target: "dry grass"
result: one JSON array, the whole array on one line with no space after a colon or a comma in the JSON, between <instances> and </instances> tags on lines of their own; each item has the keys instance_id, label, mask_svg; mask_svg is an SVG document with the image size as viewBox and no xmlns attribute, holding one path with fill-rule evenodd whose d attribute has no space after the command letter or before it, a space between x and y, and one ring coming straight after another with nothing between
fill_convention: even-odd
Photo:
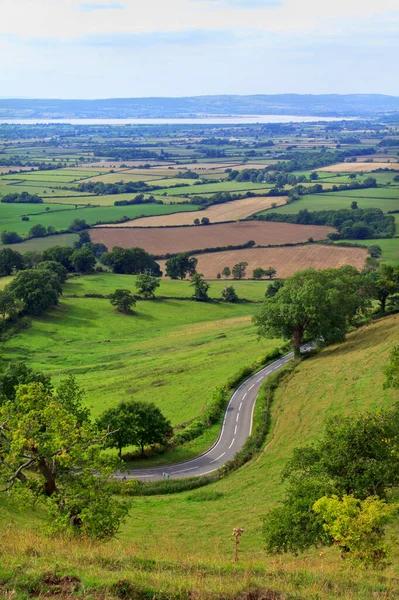
<instances>
[{"instance_id":1,"label":"dry grass","mask_svg":"<svg viewBox=\"0 0 399 600\"><path fill-rule=\"evenodd\" d=\"M325 239L328 233L335 231L332 227L255 221L245 221L233 223L208 225L209 226L145 228L124 227L99 227L90 229L91 241L104 243L109 249L116 245L126 248L138 246L153 254L177 253L186 251L213 247L244 244L250 240L254 240L257 245L263 246L305 242L311 237L315 240Z\"/></svg>"},{"instance_id":2,"label":"dry grass","mask_svg":"<svg viewBox=\"0 0 399 600\"><path fill-rule=\"evenodd\" d=\"M299 270L309 268L319 269L326 268L337 268L348 264L360 269L364 266L364 262L367 255L367 250L359 248L348 248L325 246L315 244L306 246L271 248L257 248L205 254L197 256L198 260L197 271L203 274L206 278L213 279L227 266L231 267L238 262L244 261L248 263L246 276L251 278L253 269L259 267L265 268L272 267L277 270L277 277L285 278ZM160 261L161 269L164 270L164 261Z\"/></svg>"},{"instance_id":3,"label":"dry grass","mask_svg":"<svg viewBox=\"0 0 399 600\"><path fill-rule=\"evenodd\" d=\"M353 173L362 172L370 172L374 171L378 169L385 169L387 168L395 170L399 170L399 163L387 162L374 162L370 163L362 162L357 162L355 163L341 163L334 165L317 169L317 171L322 172L355 172Z\"/></svg>"},{"instance_id":4,"label":"dry grass","mask_svg":"<svg viewBox=\"0 0 399 600\"><path fill-rule=\"evenodd\" d=\"M240 220L267 209L271 208L273 204L280 206L286 204L287 197L253 197L226 203L214 205L205 210L195 214L192 212L183 212L174 214L150 217L145 217L123 223L119 225L109 225L115 227L121 226L126 227L158 227L182 225L192 225L195 218L200 218L205 217L209 218L211 223L217 223Z\"/></svg>"}]
</instances>

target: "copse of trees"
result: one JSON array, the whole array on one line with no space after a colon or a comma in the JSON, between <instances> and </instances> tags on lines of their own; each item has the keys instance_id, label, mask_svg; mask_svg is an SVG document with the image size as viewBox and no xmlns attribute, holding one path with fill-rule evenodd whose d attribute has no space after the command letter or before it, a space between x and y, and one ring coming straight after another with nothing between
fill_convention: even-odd
<instances>
[{"instance_id":1,"label":"copse of trees","mask_svg":"<svg viewBox=\"0 0 399 600\"><path fill-rule=\"evenodd\" d=\"M129 200L118 200L114 202L115 207L116 206L127 206L131 205L152 204L163 204L163 200L158 200L152 195L151 195L147 198L145 198L144 194L139 194L133 198Z\"/></svg>"},{"instance_id":2,"label":"copse of trees","mask_svg":"<svg viewBox=\"0 0 399 600\"><path fill-rule=\"evenodd\" d=\"M9 244L14 244L22 242L23 240L22 236L20 236L17 232L3 231L2 230L1 236L1 240L2 244L6 245Z\"/></svg>"},{"instance_id":3,"label":"copse of trees","mask_svg":"<svg viewBox=\"0 0 399 600\"><path fill-rule=\"evenodd\" d=\"M1 199L1 203L19 203L23 204L25 203L32 204L36 204L43 203L43 199L36 194L31 194L27 192L23 192L21 193L13 193L5 195Z\"/></svg>"},{"instance_id":4,"label":"copse of trees","mask_svg":"<svg viewBox=\"0 0 399 600\"><path fill-rule=\"evenodd\" d=\"M81 183L74 189L84 193L91 193L97 195L110 195L130 193L138 193L147 192L161 188L154 186L150 186L143 181L133 182L127 182L107 183L101 182L86 181ZM139 201L137 202L131 202L132 204L139 203L144 203Z\"/></svg>"},{"instance_id":5,"label":"copse of trees","mask_svg":"<svg viewBox=\"0 0 399 600\"><path fill-rule=\"evenodd\" d=\"M5 248L0 250L0 277L6 276L10 276L14 271L22 270L24 268L24 264L23 257L20 253L9 248Z\"/></svg>"},{"instance_id":6,"label":"copse of trees","mask_svg":"<svg viewBox=\"0 0 399 600\"><path fill-rule=\"evenodd\" d=\"M166 261L165 265L166 275L172 279L185 279L187 275L191 277L196 273L196 268L198 261L197 257L192 257L187 253L181 253L176 256L170 258Z\"/></svg>"},{"instance_id":7,"label":"copse of trees","mask_svg":"<svg viewBox=\"0 0 399 600\"><path fill-rule=\"evenodd\" d=\"M152 256L143 249L138 247L126 249L116 246L110 252L104 253L101 257L100 262L105 265L111 268L114 273L125 274L147 274L152 276L161 277L162 273L161 269Z\"/></svg>"},{"instance_id":8,"label":"copse of trees","mask_svg":"<svg viewBox=\"0 0 399 600\"><path fill-rule=\"evenodd\" d=\"M346 514L346 530L342 530L336 520L345 515L345 504L353 502L352 516L358 515L371 502L380 500L382 513L377 511L375 517L383 515L388 492L399 483L399 442L396 433L399 426L399 411L397 406L390 410L344 417L340 415L330 418L321 437L313 445L297 448L286 465L283 476L287 483L287 491L280 506L272 510L265 516L263 530L268 551L274 553L302 551L314 545L339 545L344 556L354 557L367 566L384 566L387 556L382 545L383 529L378 527L383 521L374 526L372 520L364 523L364 529L359 529L360 523L350 522ZM336 510L335 515L328 514L333 503ZM336 527L330 527L334 522Z\"/></svg>"},{"instance_id":9,"label":"copse of trees","mask_svg":"<svg viewBox=\"0 0 399 600\"><path fill-rule=\"evenodd\" d=\"M276 269L270 267L266 269L264 269L260 267L253 269L253 273L252 275L253 279L258 279L256 280L262 279L264 275L265 276L269 278L270 280L274 277L275 277L277 273Z\"/></svg>"},{"instance_id":10,"label":"copse of trees","mask_svg":"<svg viewBox=\"0 0 399 600\"><path fill-rule=\"evenodd\" d=\"M37 269L33 270L28 270L20 271L13 280L5 289L13 294L16 299L20 300L23 306L23 311L27 314L36 315L40 315L49 308L57 305L59 297L62 292L61 284L57 275L49 269Z\"/></svg>"},{"instance_id":11,"label":"copse of trees","mask_svg":"<svg viewBox=\"0 0 399 600\"><path fill-rule=\"evenodd\" d=\"M366 209L347 209L323 211L309 211L305 209L300 210L297 214L292 214L268 213L257 217L259 220L311 225L325 225L333 227L337 229L339 233L332 233L327 235L331 240L348 239L392 238L395 233L395 221L394 217L385 215L381 209L375 208L368 208Z\"/></svg>"},{"instance_id":12,"label":"copse of trees","mask_svg":"<svg viewBox=\"0 0 399 600\"><path fill-rule=\"evenodd\" d=\"M165 444L167 440L174 432L169 420L167 420L158 407L153 403L130 401L123 401L115 408L105 411L97 422L99 429L106 431L115 431L114 435L106 437L104 441L105 447L112 448L116 448L120 457L124 448L128 446L134 446L138 447L143 455L147 446L151 446L157 444Z\"/></svg>"},{"instance_id":13,"label":"copse of trees","mask_svg":"<svg viewBox=\"0 0 399 600\"><path fill-rule=\"evenodd\" d=\"M260 336L269 337L282 337L290 340L294 352L297 357L301 354L301 347L305 338L315 340L323 340L327 343L342 341L345 337L348 325L358 312L370 305L370 298L366 291L367 286L363 276L354 268L349 266L338 269L315 270L311 269L299 271L286 279L283 286L272 296L267 296L263 306L253 319Z\"/></svg>"}]
</instances>

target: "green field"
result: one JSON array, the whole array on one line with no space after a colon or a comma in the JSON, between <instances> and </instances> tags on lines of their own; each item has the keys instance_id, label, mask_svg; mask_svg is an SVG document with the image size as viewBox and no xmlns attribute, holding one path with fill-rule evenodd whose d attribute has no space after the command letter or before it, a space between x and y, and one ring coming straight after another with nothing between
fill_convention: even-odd
<instances>
[{"instance_id":1,"label":"green field","mask_svg":"<svg viewBox=\"0 0 399 600\"><path fill-rule=\"evenodd\" d=\"M55 381L70 373L75 374L78 381L87 392L87 402L92 408L94 415L126 398L156 402L175 425L189 420L199 415L205 404L211 399L213 389L245 365L250 364L279 344L275 341L258 340L250 318L256 308L253 304L197 303L181 300L143 301L138 303L134 315L128 316L117 313L107 299L67 298L47 315L33 320L32 327L3 344L4 357L10 360L25 359L33 367L51 374Z\"/></svg>"},{"instance_id":2,"label":"green field","mask_svg":"<svg viewBox=\"0 0 399 600\"><path fill-rule=\"evenodd\" d=\"M156 191L157 195L159 195L166 192L169 195L181 195L185 194L192 195L213 194L217 192L234 192L241 193L246 191L267 190L272 188L274 186L263 183L240 182L230 181L222 181L224 182L204 184L190 185L182 187L169 189L168 187ZM183 183L185 180L181 180Z\"/></svg>"},{"instance_id":3,"label":"green field","mask_svg":"<svg viewBox=\"0 0 399 600\"><path fill-rule=\"evenodd\" d=\"M136 291L135 284L137 277L133 275L124 275L108 273L85 276L74 277L68 280L64 286L64 296L72 295L83 296L87 294L99 293L104 295L108 295L118 288L124 288L129 289L134 292ZM260 303L264 298L265 292L269 284L266 280L260 281L243 280L239 281L229 280L214 280L210 282L209 296L214 299L221 298L221 292L227 286L233 285L239 298ZM156 291L156 295L162 297L186 299L191 297L193 292L189 281L161 279L161 285Z\"/></svg>"},{"instance_id":4,"label":"green field","mask_svg":"<svg viewBox=\"0 0 399 600\"><path fill-rule=\"evenodd\" d=\"M336 193L330 192L328 193L301 196L298 200L289 204L272 209L272 212L287 214L296 214L301 210L306 209L310 211L335 210L346 208L350 208L352 202L356 200L359 208L363 209L370 208L379 208L385 212L392 210L399 210L399 194L397 199L377 199L370 197L348 196L349 192ZM267 210L262 213L266 214ZM363 192L368 190L360 190Z\"/></svg>"},{"instance_id":5,"label":"green field","mask_svg":"<svg viewBox=\"0 0 399 600\"><path fill-rule=\"evenodd\" d=\"M74 219L83 219L90 225L94 225L98 223L106 223L119 220L126 216L132 219L143 216L147 216L169 214L182 211L195 211L199 207L192 205L172 205L145 204L141 205L119 206L79 207L64 206L53 212L51 211L30 216L28 221L22 221L20 217L8 217L4 221L0 216L0 230L15 231L21 235L27 234L33 225L40 224L45 227L52 226L59 230L63 230L68 229ZM40 206L42 211L45 210L46 204L39 205L23 205L26 211L18 214L26 214L29 210L28 206Z\"/></svg>"},{"instance_id":6,"label":"green field","mask_svg":"<svg viewBox=\"0 0 399 600\"><path fill-rule=\"evenodd\" d=\"M23 254L30 251L37 251L41 252L47 248L58 245L63 246L72 246L79 239L77 234L59 234L46 237L31 239L24 242L10 245L5 245L1 247L8 247Z\"/></svg>"}]
</instances>

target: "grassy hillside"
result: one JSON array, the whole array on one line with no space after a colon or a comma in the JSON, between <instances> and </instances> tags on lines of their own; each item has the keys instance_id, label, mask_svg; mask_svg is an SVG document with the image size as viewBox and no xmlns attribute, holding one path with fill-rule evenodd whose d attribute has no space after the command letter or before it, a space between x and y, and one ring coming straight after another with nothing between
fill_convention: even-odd
<instances>
[{"instance_id":1,"label":"grassy hillside","mask_svg":"<svg viewBox=\"0 0 399 600\"><path fill-rule=\"evenodd\" d=\"M0 581L13 571L18 585L28 587L45 572L54 571L56 565L60 575L71 574L82 578L88 598L117 598L110 590L113 583L126 578L136 586L136 598L146 598L142 589L164 591L162 598L189 598L189 589L204 598L229 598L241 591L256 586L286 594L280 598L325 600L340 598L359 600L379 598L397 599L397 591L399 550L395 550L394 564L382 573L356 571L343 564L334 548L321 555L318 549L296 557L269 558L263 550L260 516L282 496L281 469L293 448L316 438L327 416L344 414L391 405L399 399L398 392L383 390L383 366L393 345L399 343L399 316L392 316L371 324L350 334L346 343L327 348L318 355L302 363L279 390L273 408L273 427L262 456L225 479L200 490L169 496L136 498L130 517L118 541L105 545L47 540L38 531L43 518L39 510L28 521L24 513L2 504L3 523L13 523L24 529L30 525L35 530L17 538L16 527L2 527ZM241 545L240 566L231 565L233 545L230 537L232 529L238 526L245 528ZM398 520L393 530L399 528Z\"/></svg>"},{"instance_id":2,"label":"grassy hillside","mask_svg":"<svg viewBox=\"0 0 399 600\"><path fill-rule=\"evenodd\" d=\"M94 415L126 398L156 402L175 426L199 415L206 402L211 398L214 387L222 384L242 367L253 362L278 345L279 341L267 340L259 341L250 317L256 309L253 304L198 303L182 300L139 301L133 315L124 315L116 312L107 299L79 298L65 298L55 310L33 320L30 328L12 337L2 345L6 360L24 359L33 367L51 374L56 381L70 373L75 374L78 382L87 391L87 403L91 406Z\"/></svg>"}]
</instances>

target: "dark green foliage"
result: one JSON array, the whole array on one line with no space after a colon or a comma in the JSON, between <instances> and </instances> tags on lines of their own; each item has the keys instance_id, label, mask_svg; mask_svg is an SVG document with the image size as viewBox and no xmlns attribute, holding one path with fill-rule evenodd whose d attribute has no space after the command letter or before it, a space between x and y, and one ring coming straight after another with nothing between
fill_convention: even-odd
<instances>
[{"instance_id":1,"label":"dark green foliage","mask_svg":"<svg viewBox=\"0 0 399 600\"><path fill-rule=\"evenodd\" d=\"M133 294L129 290L125 289L117 289L114 293L110 294L109 297L111 304L116 307L118 311L129 315L132 311L132 306L136 306L136 300Z\"/></svg>"},{"instance_id":2,"label":"dark green foliage","mask_svg":"<svg viewBox=\"0 0 399 600\"><path fill-rule=\"evenodd\" d=\"M79 249L85 244L91 243L91 240L89 232L87 230L83 230L78 233L79 239L74 243L74 247L75 249Z\"/></svg>"},{"instance_id":3,"label":"dark green foliage","mask_svg":"<svg viewBox=\"0 0 399 600\"><path fill-rule=\"evenodd\" d=\"M4 324L6 320L13 320L18 313L19 307L17 300L13 292L9 289L5 289L0 292L0 314Z\"/></svg>"},{"instance_id":4,"label":"dark green foliage","mask_svg":"<svg viewBox=\"0 0 399 600\"><path fill-rule=\"evenodd\" d=\"M78 232L87 229L91 226L88 225L84 219L75 219L68 228L69 231L74 232Z\"/></svg>"},{"instance_id":5,"label":"dark green foliage","mask_svg":"<svg viewBox=\"0 0 399 600\"><path fill-rule=\"evenodd\" d=\"M311 446L300 447L295 450L284 471L283 478L288 480L288 488L281 506L269 512L264 520L264 533L268 550L272 552L296 552L318 544L330 544L334 541L326 534L319 516L312 509L313 504L321 497L335 494L339 497L349 495L359 499L378 496L384 499L389 490L399 484L399 441L397 435L399 424L399 411L396 407L390 410L345 417L341 416L330 418L320 439Z\"/></svg>"},{"instance_id":6,"label":"dark green foliage","mask_svg":"<svg viewBox=\"0 0 399 600\"><path fill-rule=\"evenodd\" d=\"M70 258L70 262L75 271L83 273L93 273L96 262L96 259L90 247L84 246L82 248L74 250Z\"/></svg>"},{"instance_id":7,"label":"dark green foliage","mask_svg":"<svg viewBox=\"0 0 399 600\"><path fill-rule=\"evenodd\" d=\"M37 268L41 270L48 270L56 275L61 285L67 280L68 273L65 267L61 263L54 261L43 261L39 263Z\"/></svg>"},{"instance_id":8,"label":"dark green foliage","mask_svg":"<svg viewBox=\"0 0 399 600\"><path fill-rule=\"evenodd\" d=\"M146 274L142 274L137 277L135 284L139 294L146 298L151 298L155 297L155 291L160 285L160 280L158 277L154 277Z\"/></svg>"},{"instance_id":9,"label":"dark green foliage","mask_svg":"<svg viewBox=\"0 0 399 600\"><path fill-rule=\"evenodd\" d=\"M194 289L193 299L197 301L204 302L209 301L208 291L210 286L204 279L203 274L196 273L190 277L190 287L193 287Z\"/></svg>"},{"instance_id":10,"label":"dark green foliage","mask_svg":"<svg viewBox=\"0 0 399 600\"><path fill-rule=\"evenodd\" d=\"M292 214L268 213L257 217L259 220L300 224L325 225L334 227L338 230L339 234L329 234L330 239L357 239L380 238L389 238L394 236L395 232L395 221L394 217L385 215L382 210L377 208L357 209L347 209L323 211L314 211L310 212L306 209L301 210L296 214Z\"/></svg>"},{"instance_id":11,"label":"dark green foliage","mask_svg":"<svg viewBox=\"0 0 399 600\"><path fill-rule=\"evenodd\" d=\"M23 241L23 239L19 234L15 232L3 231L1 234L1 240L2 244L12 244L19 243Z\"/></svg>"},{"instance_id":12,"label":"dark green foliage","mask_svg":"<svg viewBox=\"0 0 399 600\"><path fill-rule=\"evenodd\" d=\"M173 431L171 424L164 416L161 411L154 403L128 401L119 403L117 408L106 411L101 417L98 422L99 429L114 431L118 430L115 435L109 436L106 440L106 447L117 448L121 454L123 447L130 445L140 448L142 455L146 446L157 444L164 444L167 438L171 436Z\"/></svg>"},{"instance_id":13,"label":"dark green foliage","mask_svg":"<svg viewBox=\"0 0 399 600\"><path fill-rule=\"evenodd\" d=\"M146 274L159 277L163 275L159 266L151 255L141 248L136 247L134 248L125 249L116 246L112 250L112 252L108 252L102 255L101 262L112 269L114 273L127 274Z\"/></svg>"},{"instance_id":14,"label":"dark green foliage","mask_svg":"<svg viewBox=\"0 0 399 600\"><path fill-rule=\"evenodd\" d=\"M378 245L370 245L367 250L369 255L373 258L380 258L382 254L382 250L380 246Z\"/></svg>"},{"instance_id":15,"label":"dark green foliage","mask_svg":"<svg viewBox=\"0 0 399 600\"><path fill-rule=\"evenodd\" d=\"M66 246L54 246L49 248L48 248L43 251L43 261L55 261L61 263L67 270L69 272L73 271L73 267L71 263L71 257L74 252L73 248Z\"/></svg>"},{"instance_id":16,"label":"dark green foliage","mask_svg":"<svg viewBox=\"0 0 399 600\"><path fill-rule=\"evenodd\" d=\"M232 269L232 275L234 279L239 280L243 279L245 276L246 272L246 268L248 265L248 263L243 261L234 265Z\"/></svg>"},{"instance_id":17,"label":"dark green foliage","mask_svg":"<svg viewBox=\"0 0 399 600\"><path fill-rule=\"evenodd\" d=\"M225 302L231 303L235 303L239 300L236 292L234 287L232 286L228 286L223 289L222 293L222 297Z\"/></svg>"},{"instance_id":18,"label":"dark green foliage","mask_svg":"<svg viewBox=\"0 0 399 600\"><path fill-rule=\"evenodd\" d=\"M276 295L279 290L284 286L284 281L280 279L280 280L275 281L268 286L265 295L266 298L270 298Z\"/></svg>"},{"instance_id":19,"label":"dark green foliage","mask_svg":"<svg viewBox=\"0 0 399 600\"><path fill-rule=\"evenodd\" d=\"M323 340L328 343L343 340L350 321L356 314L360 310L369 304L365 281L354 267L343 267L339 269L327 269L318 271L311 269L299 271L285 280L284 286L279 289L275 295L267 297L263 306L253 319L260 336L281 337L291 340L292 347L296 355L300 355L300 349L305 335L314 340Z\"/></svg>"},{"instance_id":20,"label":"dark green foliage","mask_svg":"<svg viewBox=\"0 0 399 600\"><path fill-rule=\"evenodd\" d=\"M25 385L32 383L41 383L45 389L50 391L52 387L51 381L49 376L43 373L34 371L23 362L13 362L8 364L5 369L0 372L0 403L6 399L14 401L17 387L22 384Z\"/></svg>"},{"instance_id":21,"label":"dark green foliage","mask_svg":"<svg viewBox=\"0 0 399 600\"><path fill-rule=\"evenodd\" d=\"M16 193L8 194L2 197L1 200L2 203L25 203L36 204L43 203L43 199L36 194L30 194L27 192L23 192L21 193Z\"/></svg>"},{"instance_id":22,"label":"dark green foliage","mask_svg":"<svg viewBox=\"0 0 399 600\"><path fill-rule=\"evenodd\" d=\"M12 292L23 304L24 311L28 314L39 315L49 308L58 304L58 299L62 292L61 285L57 276L48 270L43 270L38 269L30 270L20 271L12 282L5 288Z\"/></svg>"},{"instance_id":23,"label":"dark green foliage","mask_svg":"<svg viewBox=\"0 0 399 600\"><path fill-rule=\"evenodd\" d=\"M190 257L189 253L181 253L176 256L171 258L167 260L165 264L166 270L166 275L172 279L185 279L186 275L193 276L196 272L196 267L198 260L194 257Z\"/></svg>"},{"instance_id":24,"label":"dark green foliage","mask_svg":"<svg viewBox=\"0 0 399 600\"><path fill-rule=\"evenodd\" d=\"M46 237L47 232L46 228L43 225L39 224L35 224L29 231L29 237L34 238Z\"/></svg>"},{"instance_id":25,"label":"dark green foliage","mask_svg":"<svg viewBox=\"0 0 399 600\"><path fill-rule=\"evenodd\" d=\"M368 278L369 288L369 292L380 304L380 309L383 314L386 310L386 304L389 299L394 297L399 291L399 267L395 267L391 265L382 264L378 270L369 274Z\"/></svg>"},{"instance_id":26,"label":"dark green foliage","mask_svg":"<svg viewBox=\"0 0 399 600\"><path fill-rule=\"evenodd\" d=\"M23 256L18 252L8 248L0 249L0 277L7 276L11 275L14 270L18 271L24 268Z\"/></svg>"}]
</instances>

